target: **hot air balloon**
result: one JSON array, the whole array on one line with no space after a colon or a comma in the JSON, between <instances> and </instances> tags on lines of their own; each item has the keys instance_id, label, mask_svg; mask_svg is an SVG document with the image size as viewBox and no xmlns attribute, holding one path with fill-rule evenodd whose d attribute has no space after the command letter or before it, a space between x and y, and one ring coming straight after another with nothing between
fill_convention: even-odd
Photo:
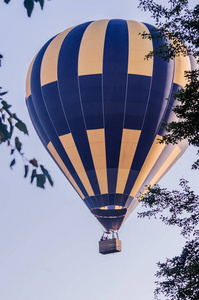
<instances>
[{"instance_id":1,"label":"hot air balloon","mask_svg":"<svg viewBox=\"0 0 199 300\"><path fill-rule=\"evenodd\" d=\"M67 29L51 39L42 47L33 60L29 68L26 85L26 102L31 119L36 131L44 146L91 212L102 225L107 233L112 233L114 245L106 247L99 252L104 254L121 250L120 240L114 235L132 212L137 206L140 198L146 191L147 186L152 186L162 178L186 150L188 144L185 140L176 145L169 145L157 143L165 133L161 122L169 122L175 118L172 108L174 104L174 93L181 87L185 86L184 70L191 70L191 62L189 57L179 56L168 62L157 56L148 60L144 59L146 55L165 40L144 39L138 34L143 32L150 33L155 26L135 21L114 19L89 22Z\"/></svg>"}]
</instances>

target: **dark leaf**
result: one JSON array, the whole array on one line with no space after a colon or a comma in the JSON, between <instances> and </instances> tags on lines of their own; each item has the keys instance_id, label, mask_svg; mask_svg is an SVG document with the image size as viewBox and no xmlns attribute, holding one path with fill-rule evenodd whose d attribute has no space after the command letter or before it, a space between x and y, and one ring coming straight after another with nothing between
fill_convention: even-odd
<instances>
[{"instance_id":1,"label":"dark leaf","mask_svg":"<svg viewBox=\"0 0 199 300\"><path fill-rule=\"evenodd\" d=\"M19 130L23 132L23 133L28 135L28 131L26 126L25 123L23 123L20 119L15 125Z\"/></svg>"},{"instance_id":2,"label":"dark leaf","mask_svg":"<svg viewBox=\"0 0 199 300\"><path fill-rule=\"evenodd\" d=\"M54 184L52 179L49 173L43 166L44 165L40 165L40 167L42 171L44 176L47 177L48 180L51 186L53 186L53 184Z\"/></svg>"},{"instance_id":3,"label":"dark leaf","mask_svg":"<svg viewBox=\"0 0 199 300\"><path fill-rule=\"evenodd\" d=\"M37 172L35 168L32 172L31 179L31 183L32 183L34 179L37 175Z\"/></svg>"},{"instance_id":4,"label":"dark leaf","mask_svg":"<svg viewBox=\"0 0 199 300\"><path fill-rule=\"evenodd\" d=\"M37 176L37 186L44 189L45 188L44 185L46 181L46 179L44 175L40 174L38 175Z\"/></svg>"},{"instance_id":5,"label":"dark leaf","mask_svg":"<svg viewBox=\"0 0 199 300\"><path fill-rule=\"evenodd\" d=\"M2 123L0 123L0 128L1 138L2 142L3 142L7 141L10 137L10 134L7 129L7 125L6 125Z\"/></svg>"},{"instance_id":6,"label":"dark leaf","mask_svg":"<svg viewBox=\"0 0 199 300\"><path fill-rule=\"evenodd\" d=\"M24 177L26 178L28 174L29 168L29 167L30 166L26 165L23 167L25 168L25 172Z\"/></svg>"},{"instance_id":7,"label":"dark leaf","mask_svg":"<svg viewBox=\"0 0 199 300\"><path fill-rule=\"evenodd\" d=\"M38 167L38 164L36 159L34 157L33 159L29 161L34 167Z\"/></svg>"},{"instance_id":8,"label":"dark leaf","mask_svg":"<svg viewBox=\"0 0 199 300\"><path fill-rule=\"evenodd\" d=\"M14 165L15 165L16 161L17 160L13 159L10 164L10 166L11 170Z\"/></svg>"},{"instance_id":9,"label":"dark leaf","mask_svg":"<svg viewBox=\"0 0 199 300\"><path fill-rule=\"evenodd\" d=\"M47 178L51 186L55 185L54 184L54 183L50 175L48 173Z\"/></svg>"},{"instance_id":10,"label":"dark leaf","mask_svg":"<svg viewBox=\"0 0 199 300\"><path fill-rule=\"evenodd\" d=\"M44 165L40 165L40 167L42 171L44 176L47 176L48 175L48 171L42 166Z\"/></svg>"},{"instance_id":11,"label":"dark leaf","mask_svg":"<svg viewBox=\"0 0 199 300\"><path fill-rule=\"evenodd\" d=\"M44 6L44 0L35 0L35 2L39 2L41 7L42 10Z\"/></svg>"},{"instance_id":12,"label":"dark leaf","mask_svg":"<svg viewBox=\"0 0 199 300\"><path fill-rule=\"evenodd\" d=\"M12 124L10 124L10 128L9 139L12 137L13 131L14 128Z\"/></svg>"},{"instance_id":13,"label":"dark leaf","mask_svg":"<svg viewBox=\"0 0 199 300\"><path fill-rule=\"evenodd\" d=\"M14 114L13 112L12 117L17 120L18 120L18 118L15 112Z\"/></svg>"},{"instance_id":14,"label":"dark leaf","mask_svg":"<svg viewBox=\"0 0 199 300\"><path fill-rule=\"evenodd\" d=\"M2 96L8 93L7 91L5 92L0 92L0 96Z\"/></svg>"},{"instance_id":15,"label":"dark leaf","mask_svg":"<svg viewBox=\"0 0 199 300\"><path fill-rule=\"evenodd\" d=\"M22 143L20 142L18 137L15 137L15 145L16 149L20 152L22 147Z\"/></svg>"},{"instance_id":16,"label":"dark leaf","mask_svg":"<svg viewBox=\"0 0 199 300\"><path fill-rule=\"evenodd\" d=\"M15 149L13 149L15 148L11 149L11 153L10 154L12 155L14 153Z\"/></svg>"},{"instance_id":17,"label":"dark leaf","mask_svg":"<svg viewBox=\"0 0 199 300\"><path fill-rule=\"evenodd\" d=\"M12 106L10 105L4 100L0 102L2 103L4 109L8 109Z\"/></svg>"},{"instance_id":18,"label":"dark leaf","mask_svg":"<svg viewBox=\"0 0 199 300\"><path fill-rule=\"evenodd\" d=\"M28 16L30 17L32 13L34 6L34 1L32 0L24 0L24 7L26 8Z\"/></svg>"},{"instance_id":19,"label":"dark leaf","mask_svg":"<svg viewBox=\"0 0 199 300\"><path fill-rule=\"evenodd\" d=\"M7 5L10 1L11 0L4 0L4 1Z\"/></svg>"}]
</instances>

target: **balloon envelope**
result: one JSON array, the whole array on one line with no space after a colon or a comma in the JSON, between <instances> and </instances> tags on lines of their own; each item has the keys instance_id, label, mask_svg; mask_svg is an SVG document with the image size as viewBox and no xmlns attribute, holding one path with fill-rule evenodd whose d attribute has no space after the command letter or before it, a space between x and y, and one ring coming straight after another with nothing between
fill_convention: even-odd
<instances>
[{"instance_id":1,"label":"balloon envelope","mask_svg":"<svg viewBox=\"0 0 199 300\"><path fill-rule=\"evenodd\" d=\"M184 70L191 70L189 57L178 57L168 62L156 56L148 60L143 59L147 54L164 41L144 39L138 34L144 32L150 33L154 27L148 24L133 21L117 20L99 20L101 21L88 22L68 29L54 37L45 44L32 61L27 76L26 93L27 105L32 122L44 146L87 206L100 222L106 230L118 230L122 224L137 205L139 197L145 192L148 185L152 185L159 181L175 163L187 148L188 144L184 141L177 145L158 144L158 140L164 135L164 130L161 125L162 121L172 121L175 117L172 110L174 100L173 95L181 87L185 85Z\"/></svg>"}]
</instances>

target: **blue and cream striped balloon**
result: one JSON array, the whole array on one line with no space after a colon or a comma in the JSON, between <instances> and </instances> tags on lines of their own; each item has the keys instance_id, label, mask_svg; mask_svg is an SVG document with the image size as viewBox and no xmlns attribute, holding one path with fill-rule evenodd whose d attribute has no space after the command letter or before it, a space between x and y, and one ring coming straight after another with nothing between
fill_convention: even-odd
<instances>
[{"instance_id":1,"label":"blue and cream striped balloon","mask_svg":"<svg viewBox=\"0 0 199 300\"><path fill-rule=\"evenodd\" d=\"M49 40L36 55L31 64L27 76L26 93L27 105L32 122L43 144L84 202L106 230L118 230L122 224L139 202L140 195L145 193L147 185L152 185L159 181L175 163L189 145L184 141L177 145L167 145L157 143L164 133L161 125L162 120L169 121L175 119L172 110L174 93L181 87L185 85L184 70L191 70L191 63L189 57L180 56L168 62L157 56L148 60L143 59L146 54L163 41L144 39L138 34L144 31L150 33L153 28L151 25L134 21L116 20L99 20L101 21L88 22L68 29Z\"/></svg>"}]
</instances>

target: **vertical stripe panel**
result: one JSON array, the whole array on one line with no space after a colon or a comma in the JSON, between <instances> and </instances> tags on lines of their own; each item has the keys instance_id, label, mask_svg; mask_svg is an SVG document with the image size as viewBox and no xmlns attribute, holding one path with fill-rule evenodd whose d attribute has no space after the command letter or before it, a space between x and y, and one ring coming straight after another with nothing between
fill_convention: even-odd
<instances>
[{"instance_id":1,"label":"vertical stripe panel","mask_svg":"<svg viewBox=\"0 0 199 300\"><path fill-rule=\"evenodd\" d=\"M128 30L126 21L120 20L111 20L108 24L105 40L103 70L103 93L104 105L105 127L105 136L108 179L108 189L109 193L115 193L116 189L117 175L122 136L125 104L127 80L128 58Z\"/></svg>"},{"instance_id":2,"label":"vertical stripe panel","mask_svg":"<svg viewBox=\"0 0 199 300\"><path fill-rule=\"evenodd\" d=\"M163 164L161 168L158 171L149 184L149 186L153 186L160 178L164 172L168 169L168 170L171 168L169 168L172 163L177 157L180 154L181 150L177 145L172 152ZM147 192L147 187L145 190L139 198L140 200Z\"/></svg>"},{"instance_id":3,"label":"vertical stripe panel","mask_svg":"<svg viewBox=\"0 0 199 300\"><path fill-rule=\"evenodd\" d=\"M45 52L45 55L42 61L41 70L41 86L53 82L53 81L57 81L57 66L60 48L63 42L63 41L67 35L73 28L73 27L70 28L62 32L56 36L47 48Z\"/></svg>"},{"instance_id":4,"label":"vertical stripe panel","mask_svg":"<svg viewBox=\"0 0 199 300\"><path fill-rule=\"evenodd\" d=\"M105 138L104 129L99 129L95 130L88 130L87 132L90 146L96 172L99 184L101 194L103 194L108 193L107 176L106 162L105 143Z\"/></svg>"},{"instance_id":5,"label":"vertical stripe panel","mask_svg":"<svg viewBox=\"0 0 199 300\"><path fill-rule=\"evenodd\" d=\"M57 136L63 135L69 133L70 131L67 121L65 117L63 109L61 104L59 92L57 82L53 82L45 85L41 87L42 90L43 100L47 109L50 118L56 132Z\"/></svg>"},{"instance_id":6,"label":"vertical stripe panel","mask_svg":"<svg viewBox=\"0 0 199 300\"><path fill-rule=\"evenodd\" d=\"M128 129L134 129L141 130L142 128L143 123L147 107L149 95L150 94L151 82L152 81L151 77L138 75L128 74L128 81L127 94L126 105L125 118L124 127Z\"/></svg>"},{"instance_id":7,"label":"vertical stripe panel","mask_svg":"<svg viewBox=\"0 0 199 300\"><path fill-rule=\"evenodd\" d=\"M28 98L31 94L31 83L30 85L31 75L32 69L36 56L35 56L32 61L29 67L26 79L26 99L28 99Z\"/></svg>"},{"instance_id":8,"label":"vertical stripe panel","mask_svg":"<svg viewBox=\"0 0 199 300\"><path fill-rule=\"evenodd\" d=\"M133 159L136 149L141 131L139 130L134 130L124 129L123 131L121 148L118 172L117 184L116 193L123 193L129 173Z\"/></svg>"},{"instance_id":9,"label":"vertical stripe panel","mask_svg":"<svg viewBox=\"0 0 199 300\"><path fill-rule=\"evenodd\" d=\"M152 168L156 162L158 158L162 152L165 146L165 144L160 144L158 140L162 137L161 136L157 136L147 156L142 168L141 169L137 179L130 194L133 198L136 195L143 183L147 177Z\"/></svg>"},{"instance_id":10,"label":"vertical stripe panel","mask_svg":"<svg viewBox=\"0 0 199 300\"><path fill-rule=\"evenodd\" d=\"M77 185L70 173L63 162L56 150L51 142L50 142L47 147L54 159L60 167L68 179L76 190L78 194L79 194L82 199L86 198L85 197Z\"/></svg>"},{"instance_id":11,"label":"vertical stripe panel","mask_svg":"<svg viewBox=\"0 0 199 300\"><path fill-rule=\"evenodd\" d=\"M152 76L153 68L153 58L151 59L146 60L145 57L149 52L153 50L153 47L152 40L148 39L143 39L141 35L139 34L144 32L149 33L149 31L147 27L142 23L135 21L127 21L129 33L129 49L128 70L128 74L135 74L139 75Z\"/></svg>"},{"instance_id":12,"label":"vertical stripe panel","mask_svg":"<svg viewBox=\"0 0 199 300\"><path fill-rule=\"evenodd\" d=\"M48 143L49 143L49 139L44 130L39 120L35 110L34 106L32 102L32 98L30 95L29 97L26 102L26 103L30 117L36 132L38 132L37 133L45 148L46 148Z\"/></svg>"},{"instance_id":13,"label":"vertical stripe panel","mask_svg":"<svg viewBox=\"0 0 199 300\"><path fill-rule=\"evenodd\" d=\"M103 128L104 126L103 113L102 92L102 74L96 74L94 75L88 75L80 76L79 79L79 86L81 97L81 101L82 107L84 114L84 118L87 131L88 130Z\"/></svg>"},{"instance_id":14,"label":"vertical stripe panel","mask_svg":"<svg viewBox=\"0 0 199 300\"><path fill-rule=\"evenodd\" d=\"M104 41L105 37L106 27L107 29L108 20L99 20L101 21L96 21L90 24L87 28L83 36L81 43L79 52L78 65L78 75L80 76L84 75L97 74L102 74L103 60Z\"/></svg>"},{"instance_id":15,"label":"vertical stripe panel","mask_svg":"<svg viewBox=\"0 0 199 300\"><path fill-rule=\"evenodd\" d=\"M85 188L89 196L93 196L94 194L91 186L86 173L82 162L77 149L75 143L71 134L66 134L68 135L61 136L59 137L64 148L70 160Z\"/></svg>"}]
</instances>

